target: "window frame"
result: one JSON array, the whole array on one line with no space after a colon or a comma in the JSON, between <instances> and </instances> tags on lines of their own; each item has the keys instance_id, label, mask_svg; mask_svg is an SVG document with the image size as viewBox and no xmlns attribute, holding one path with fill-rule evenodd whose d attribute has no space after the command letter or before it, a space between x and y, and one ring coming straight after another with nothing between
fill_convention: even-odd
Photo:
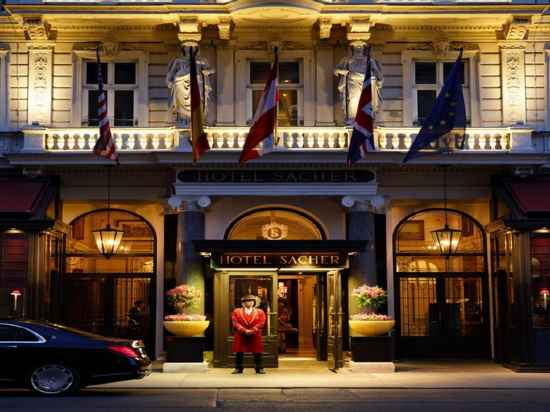
<instances>
[{"instance_id":1,"label":"window frame","mask_svg":"<svg viewBox=\"0 0 550 412\"><path fill-rule=\"evenodd\" d=\"M149 123L148 80L148 53L144 51L121 51L114 55L101 56L101 63L109 64L108 79L104 79L108 102L108 116L111 126L114 127L114 90L134 90L134 120L132 126L116 126L117 128L138 127L148 127ZM88 125L88 90L97 90L97 86L86 85L86 74L87 62L96 62L96 55L94 51L84 50L74 50L73 55L73 102L72 123L73 127L96 127ZM132 85L119 85L117 89L114 88L114 63L136 63L136 83Z\"/></svg>"},{"instance_id":2,"label":"window frame","mask_svg":"<svg viewBox=\"0 0 550 412\"><path fill-rule=\"evenodd\" d=\"M236 121L236 125L249 125L253 117L252 108L252 90L250 82L250 62L272 62L273 58L273 53L266 50L237 50L236 55L236 101L235 105ZM313 50L284 50L280 52L279 59L280 62L299 62L300 66L301 84L302 92L298 94L298 119L302 124L290 127L314 126L315 122L314 79ZM238 96L244 92L244 98L239 99ZM280 85L280 90L285 90L284 85ZM256 90L260 87L254 85ZM260 88L263 90L264 84Z\"/></svg>"},{"instance_id":3,"label":"window frame","mask_svg":"<svg viewBox=\"0 0 550 412\"><path fill-rule=\"evenodd\" d=\"M8 323L3 323L3 321L0 325L1 326L6 326L24 330L30 333L36 337L38 339L35 341L23 341L19 340L9 341L0 341L0 344L19 344L23 343L30 344L42 344L46 342L46 339L42 336L36 332L28 328L21 326Z\"/></svg>"},{"instance_id":4,"label":"window frame","mask_svg":"<svg viewBox=\"0 0 550 412\"><path fill-rule=\"evenodd\" d=\"M415 64L418 62L432 62L436 63L436 95L440 90L443 85L444 63L452 62L456 61L457 55L457 51L452 51L437 55L433 51L412 50L402 51L403 87L403 125L411 127L419 127L418 120L418 115L417 90L434 90L433 86L429 85L416 85L415 74ZM468 92L469 96L465 94L466 114L469 122L468 127L480 127L481 123L479 108L479 80L478 76L479 70L479 50L465 50L463 54L465 82L464 87Z\"/></svg>"},{"instance_id":5,"label":"window frame","mask_svg":"<svg viewBox=\"0 0 550 412\"><path fill-rule=\"evenodd\" d=\"M9 50L4 49L0 49L0 130L5 130L9 129L9 70Z\"/></svg>"},{"instance_id":6,"label":"window frame","mask_svg":"<svg viewBox=\"0 0 550 412\"><path fill-rule=\"evenodd\" d=\"M281 92L287 90L297 90L297 124L289 127L296 127L303 126L304 120L303 111L304 113L304 101L303 97L304 91L304 80L303 59L293 60L287 59L283 59L278 63L284 63L289 62L294 63L298 63L299 78L301 82L288 84L279 83L279 91ZM252 63L268 63L271 65L272 61L256 59L248 60L247 69L248 67L248 80L246 88L246 102L247 124L251 124L254 115L253 106L253 95L254 91L263 91L266 83L253 83L250 81L252 72Z\"/></svg>"},{"instance_id":7,"label":"window frame","mask_svg":"<svg viewBox=\"0 0 550 412\"><path fill-rule=\"evenodd\" d=\"M137 120L138 89L139 87L137 74L138 66L138 62L134 61L121 61L117 60L107 62L107 79L104 79L104 89L107 95L107 99L108 117L112 126L117 127L115 123L115 95L116 91L133 91L133 125L136 125ZM95 63L95 61L85 59L83 66L83 74L82 76L83 82L81 86L83 90L82 95L82 124L89 126L89 92L98 90L98 84L90 84L86 82L87 77L88 63ZM130 63L135 65L135 80L134 84L119 84L115 83L115 65L120 63ZM121 127L133 127L131 126L118 126Z\"/></svg>"}]
</instances>

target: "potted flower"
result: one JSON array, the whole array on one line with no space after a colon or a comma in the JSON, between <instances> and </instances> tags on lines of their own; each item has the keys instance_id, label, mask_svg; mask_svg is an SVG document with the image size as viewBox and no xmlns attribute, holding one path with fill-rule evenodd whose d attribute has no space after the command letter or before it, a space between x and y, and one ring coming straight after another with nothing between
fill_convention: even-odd
<instances>
[{"instance_id":1,"label":"potted flower","mask_svg":"<svg viewBox=\"0 0 550 412\"><path fill-rule=\"evenodd\" d=\"M204 315L186 313L188 310L197 304L200 297L200 291L191 285L182 284L166 292L168 304L174 308L176 314L164 316L164 325L167 330L177 336L183 337L202 336L209 324Z\"/></svg>"},{"instance_id":2,"label":"potted flower","mask_svg":"<svg viewBox=\"0 0 550 412\"><path fill-rule=\"evenodd\" d=\"M377 313L380 306L386 302L387 298L387 293L381 288L377 286L369 286L365 284L353 289L352 294L356 299L357 304L362 310L362 312L352 315L349 321L349 324L352 336L378 336L386 334L394 327L395 321L389 316Z\"/></svg>"}]
</instances>

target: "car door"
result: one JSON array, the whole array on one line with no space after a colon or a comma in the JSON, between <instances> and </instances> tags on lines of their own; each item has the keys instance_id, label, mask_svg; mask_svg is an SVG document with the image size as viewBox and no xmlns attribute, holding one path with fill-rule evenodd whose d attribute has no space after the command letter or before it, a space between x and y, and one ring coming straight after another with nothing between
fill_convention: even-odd
<instances>
[{"instance_id":1,"label":"car door","mask_svg":"<svg viewBox=\"0 0 550 412\"><path fill-rule=\"evenodd\" d=\"M0 357L2 365L0 368L0 379L5 380L10 380L15 379L16 375L15 374L16 369L19 359L19 353L17 350L18 328L12 325L0 323Z\"/></svg>"},{"instance_id":2,"label":"car door","mask_svg":"<svg viewBox=\"0 0 550 412\"><path fill-rule=\"evenodd\" d=\"M42 345L46 340L28 327L6 323L0 323L0 360L2 367L0 367L0 379L5 380L12 380L22 376L25 372L30 359L36 355L36 349L38 345Z\"/></svg>"}]
</instances>

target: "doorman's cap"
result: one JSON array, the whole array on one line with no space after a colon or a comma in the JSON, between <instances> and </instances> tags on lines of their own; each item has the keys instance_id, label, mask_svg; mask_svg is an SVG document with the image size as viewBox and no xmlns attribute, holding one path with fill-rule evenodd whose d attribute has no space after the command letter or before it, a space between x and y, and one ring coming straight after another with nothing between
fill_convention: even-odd
<instances>
[{"instance_id":1,"label":"doorman's cap","mask_svg":"<svg viewBox=\"0 0 550 412\"><path fill-rule=\"evenodd\" d=\"M241 302L250 301L254 301L255 303L256 304L258 300L258 297L254 295L250 294L248 295L246 295L241 298Z\"/></svg>"}]
</instances>

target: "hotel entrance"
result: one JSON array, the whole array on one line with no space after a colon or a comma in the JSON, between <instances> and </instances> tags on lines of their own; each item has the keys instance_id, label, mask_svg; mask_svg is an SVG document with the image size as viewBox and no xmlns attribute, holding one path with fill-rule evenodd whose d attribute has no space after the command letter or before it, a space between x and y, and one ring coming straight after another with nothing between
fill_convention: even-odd
<instances>
[{"instance_id":1,"label":"hotel entrance","mask_svg":"<svg viewBox=\"0 0 550 412\"><path fill-rule=\"evenodd\" d=\"M198 241L194 244L204 255L208 254L213 277L214 327L214 367L234 367L235 358L232 352L233 334L231 315L234 308L241 307L241 297L251 294L257 297L257 306L266 313L266 324L263 330L264 348L263 363L266 368L284 367L294 360L306 361L335 370L343 367L344 324L346 303L342 291L342 281L348 261L348 253L360 250L363 242L337 241ZM245 365L252 366L253 360L251 355L245 355Z\"/></svg>"}]
</instances>

